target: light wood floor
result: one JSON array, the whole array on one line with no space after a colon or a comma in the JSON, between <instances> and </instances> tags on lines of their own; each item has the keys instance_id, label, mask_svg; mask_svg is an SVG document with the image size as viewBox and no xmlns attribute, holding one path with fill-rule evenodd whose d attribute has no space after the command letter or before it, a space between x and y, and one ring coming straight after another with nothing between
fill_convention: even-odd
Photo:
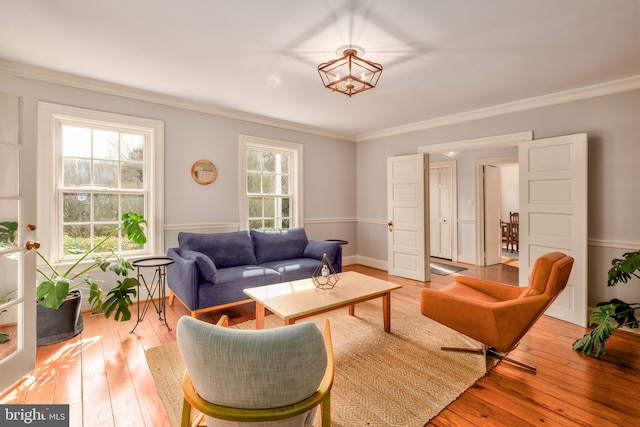
<instances>
[{"instance_id":1,"label":"light wood floor","mask_svg":"<svg viewBox=\"0 0 640 427\"><path fill-rule=\"evenodd\" d=\"M610 352L602 361L581 355L571 349L572 342L584 334L585 329L544 316L525 337L511 356L537 366L537 374L530 373L503 361L429 423L434 426L575 426L640 426L640 336L624 332L616 332L608 342ZM133 334L129 333L135 323L118 323L99 316L84 315L85 327L82 334L66 342L38 348L36 368L16 385L0 395L1 403L70 403L71 426L169 426L168 415L156 392L144 355L145 349L175 340L175 336L150 312ZM404 287L393 292L393 298L419 305L421 288L428 286L439 288L454 280L454 276L433 276L429 284L388 276L386 272L362 266L347 266L344 270L353 270L400 284ZM486 268L471 267L461 274L509 283L517 283L517 269L503 265ZM254 317L253 306L247 305L224 311L230 316L232 324ZM174 328L178 318L188 312L177 302L168 312L168 323ZM214 322L222 313L213 313L202 317Z\"/></svg>"}]
</instances>

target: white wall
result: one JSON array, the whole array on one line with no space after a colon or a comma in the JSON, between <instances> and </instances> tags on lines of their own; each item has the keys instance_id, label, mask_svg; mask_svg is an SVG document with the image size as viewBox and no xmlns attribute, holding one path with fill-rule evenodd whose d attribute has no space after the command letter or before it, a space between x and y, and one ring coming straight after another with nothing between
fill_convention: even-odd
<instances>
[{"instance_id":1,"label":"white wall","mask_svg":"<svg viewBox=\"0 0 640 427\"><path fill-rule=\"evenodd\" d=\"M508 222L509 218L510 212L519 212L519 167L516 165L512 165L508 166L500 166L501 178L501 217L503 221Z\"/></svg>"},{"instance_id":2,"label":"white wall","mask_svg":"<svg viewBox=\"0 0 640 427\"><path fill-rule=\"evenodd\" d=\"M244 134L299 143L304 145L304 207L305 221L309 221L308 233L310 238L345 238L354 244L345 246L345 252L356 250L355 203L355 143L234 119L84 90L55 84L32 80L37 99L55 103L161 120L165 122L165 171L164 175L165 197L165 249L177 245L177 233L182 230L215 232L239 229L239 179L238 136ZM218 176L213 184L204 186L193 182L190 172L192 164L198 159L208 159L216 165Z\"/></svg>"},{"instance_id":3,"label":"white wall","mask_svg":"<svg viewBox=\"0 0 640 427\"><path fill-rule=\"evenodd\" d=\"M533 130L535 139L585 132L589 135L589 174L588 230L589 244L589 305L615 294L624 294L629 301L640 301L640 283L622 284L614 289L606 287L606 271L613 256L619 256L628 249L640 248L640 224L637 219L640 208L637 187L640 177L639 169L640 163L640 121L637 116L640 109L640 90L584 100L435 128L357 143L357 207L359 220L366 219L366 223L358 223L358 241L369 243L358 247L358 259L379 266L386 265L387 230L386 225L386 157L416 153L419 146ZM466 221L473 213L463 201L470 198L462 178L472 173L471 163L466 160L464 152L458 158L459 214L461 235L470 227ZM458 246L460 251L468 251L468 243L462 236Z\"/></svg>"}]
</instances>

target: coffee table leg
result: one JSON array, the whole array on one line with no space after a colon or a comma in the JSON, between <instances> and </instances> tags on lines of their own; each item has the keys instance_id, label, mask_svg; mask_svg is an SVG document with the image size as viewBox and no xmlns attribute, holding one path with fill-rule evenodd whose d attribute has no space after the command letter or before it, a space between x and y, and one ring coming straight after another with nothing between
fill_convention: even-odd
<instances>
[{"instance_id":1,"label":"coffee table leg","mask_svg":"<svg viewBox=\"0 0 640 427\"><path fill-rule=\"evenodd\" d=\"M354 316L355 314L355 305L350 305L348 308L348 312L350 316Z\"/></svg>"},{"instance_id":2,"label":"coffee table leg","mask_svg":"<svg viewBox=\"0 0 640 427\"><path fill-rule=\"evenodd\" d=\"M390 318L391 312L390 314L391 302L391 296L390 292L388 292L382 295L382 304L383 318L384 328L385 332L390 333Z\"/></svg>"},{"instance_id":3,"label":"coffee table leg","mask_svg":"<svg viewBox=\"0 0 640 427\"><path fill-rule=\"evenodd\" d=\"M256 315L256 329L259 330L264 329L265 309L264 305L261 304L257 302L254 304L256 305L255 309Z\"/></svg>"}]
</instances>

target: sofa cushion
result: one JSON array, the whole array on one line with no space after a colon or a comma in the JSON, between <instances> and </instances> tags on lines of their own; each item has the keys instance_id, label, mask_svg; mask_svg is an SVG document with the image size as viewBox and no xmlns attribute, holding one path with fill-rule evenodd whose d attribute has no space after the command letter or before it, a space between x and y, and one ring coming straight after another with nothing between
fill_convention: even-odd
<instances>
[{"instance_id":1,"label":"sofa cushion","mask_svg":"<svg viewBox=\"0 0 640 427\"><path fill-rule=\"evenodd\" d=\"M281 282L288 282L312 277L313 273L321 264L320 260L309 258L297 258L295 259L268 262L264 264L260 265L278 272L281 276Z\"/></svg>"},{"instance_id":2,"label":"sofa cushion","mask_svg":"<svg viewBox=\"0 0 640 427\"><path fill-rule=\"evenodd\" d=\"M268 262L299 258L303 257L304 251L308 243L308 239L305 232L304 228L296 228L287 230L275 231L250 230L250 232L257 263L262 264Z\"/></svg>"},{"instance_id":3,"label":"sofa cushion","mask_svg":"<svg viewBox=\"0 0 640 427\"><path fill-rule=\"evenodd\" d=\"M254 253L251 238L246 231L212 234L193 233L179 232L178 239L180 248L186 249L203 253L212 259L218 269L243 265L258 265Z\"/></svg>"},{"instance_id":4,"label":"sofa cushion","mask_svg":"<svg viewBox=\"0 0 640 427\"><path fill-rule=\"evenodd\" d=\"M302 255L307 258L311 258L321 260L324 253L326 253L329 263L333 264L337 255L339 251L339 243L337 242L322 241L316 240L312 240L308 242L308 243Z\"/></svg>"}]
</instances>

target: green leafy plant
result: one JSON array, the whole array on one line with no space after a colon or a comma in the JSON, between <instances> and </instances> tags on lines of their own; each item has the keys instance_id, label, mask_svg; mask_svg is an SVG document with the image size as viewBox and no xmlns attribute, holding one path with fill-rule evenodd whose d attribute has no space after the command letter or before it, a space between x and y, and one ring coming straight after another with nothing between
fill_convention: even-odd
<instances>
[{"instance_id":1,"label":"green leafy plant","mask_svg":"<svg viewBox=\"0 0 640 427\"><path fill-rule=\"evenodd\" d=\"M613 299L607 302L597 303L597 309L592 313L589 326L596 325L592 331L574 342L573 347L576 351L596 357L604 356L607 352L606 341L619 327L625 326L637 329L640 325L635 315L635 310L640 308L640 303L627 303L618 299ZM640 278L640 251L624 253L622 258L616 258L612 260L612 266L608 272L607 286L614 286L620 282L626 283L634 277Z\"/></svg>"},{"instance_id":2,"label":"green leafy plant","mask_svg":"<svg viewBox=\"0 0 640 427\"><path fill-rule=\"evenodd\" d=\"M89 301L93 310L98 311L102 310L107 318L114 314L114 321L127 321L132 317L129 308L133 302L132 298L137 295L138 279L133 277L128 277L128 273L134 269L131 263L112 249L109 255L94 255L92 262L87 265L82 263L98 250L103 250L105 242L114 237L122 230L127 238L137 244L142 245L147 241L143 227L147 222L143 216L136 213L123 213L121 225L106 236L87 251L63 272L55 266L38 250L37 254L50 270L36 269L44 279L37 287L37 302L47 308L58 309L62 304L71 290L78 289L89 289ZM103 296L101 281L94 280L89 273L96 270L104 272L111 271L117 276L125 278L117 281L117 285L113 287Z\"/></svg>"},{"instance_id":3,"label":"green leafy plant","mask_svg":"<svg viewBox=\"0 0 640 427\"><path fill-rule=\"evenodd\" d=\"M12 246L16 240L17 234L18 222L8 221L6 222L0 222L0 245Z\"/></svg>"}]
</instances>

